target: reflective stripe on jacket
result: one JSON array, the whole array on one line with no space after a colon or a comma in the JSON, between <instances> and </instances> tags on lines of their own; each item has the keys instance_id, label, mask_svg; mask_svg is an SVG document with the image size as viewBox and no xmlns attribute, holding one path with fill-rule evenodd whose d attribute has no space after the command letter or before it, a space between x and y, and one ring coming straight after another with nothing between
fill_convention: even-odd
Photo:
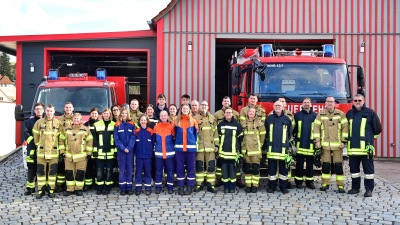
<instances>
[{"instance_id":1,"label":"reflective stripe on jacket","mask_svg":"<svg viewBox=\"0 0 400 225\"><path fill-rule=\"evenodd\" d=\"M273 114L268 116L265 123L266 132L267 146L267 158L271 159L280 160L284 160L286 156L292 131L292 123L289 117L282 113L279 117L275 112Z\"/></svg>"}]
</instances>

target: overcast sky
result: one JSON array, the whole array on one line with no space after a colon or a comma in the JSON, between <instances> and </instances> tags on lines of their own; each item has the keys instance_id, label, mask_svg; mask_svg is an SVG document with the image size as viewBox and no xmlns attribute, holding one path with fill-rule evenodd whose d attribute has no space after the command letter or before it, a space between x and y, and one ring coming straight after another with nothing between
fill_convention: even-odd
<instances>
[{"instance_id":1,"label":"overcast sky","mask_svg":"<svg viewBox=\"0 0 400 225\"><path fill-rule=\"evenodd\" d=\"M146 21L151 19L167 6L170 0L70 0L66 1L62 0L0 0L1 9L0 30L0 36L18 35L39 34L79 33L145 30L149 29Z\"/></svg>"}]
</instances>

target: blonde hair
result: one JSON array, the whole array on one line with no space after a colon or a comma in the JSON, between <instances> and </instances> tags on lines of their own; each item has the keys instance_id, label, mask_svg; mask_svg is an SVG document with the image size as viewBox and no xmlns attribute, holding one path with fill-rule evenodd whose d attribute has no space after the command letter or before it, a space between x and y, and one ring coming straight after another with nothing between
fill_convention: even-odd
<instances>
[{"instance_id":1,"label":"blonde hair","mask_svg":"<svg viewBox=\"0 0 400 225\"><path fill-rule=\"evenodd\" d=\"M120 112L118 120L120 121L124 121L122 119L122 113L125 111L127 114L127 121L131 121L130 112L128 108L123 107Z\"/></svg>"},{"instance_id":2,"label":"blonde hair","mask_svg":"<svg viewBox=\"0 0 400 225\"><path fill-rule=\"evenodd\" d=\"M189 105L185 104L183 105L182 105L180 110L179 111L179 112L174 121L174 125L177 126L179 125L182 118L182 108L184 107L188 107L189 109L188 118L189 116L189 122L190 126L194 125L194 123L195 119L193 117L191 113L191 109L190 109Z\"/></svg>"},{"instance_id":3,"label":"blonde hair","mask_svg":"<svg viewBox=\"0 0 400 225\"><path fill-rule=\"evenodd\" d=\"M73 117L80 117L78 118L82 119L82 115L79 113L75 113L74 112Z\"/></svg>"}]
</instances>

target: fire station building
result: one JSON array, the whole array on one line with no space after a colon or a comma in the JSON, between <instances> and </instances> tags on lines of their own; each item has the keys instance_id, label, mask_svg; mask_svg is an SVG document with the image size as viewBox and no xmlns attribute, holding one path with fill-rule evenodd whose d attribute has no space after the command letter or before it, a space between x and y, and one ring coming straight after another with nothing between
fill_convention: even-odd
<instances>
[{"instance_id":1,"label":"fire station building","mask_svg":"<svg viewBox=\"0 0 400 225\"><path fill-rule=\"evenodd\" d=\"M142 104L155 103L157 95L164 92L168 103L180 104L181 94L189 94L193 99L209 101L211 113L220 109L223 96L232 94L232 87L228 86L229 63L233 53L245 47L252 48L269 43L280 49L293 50L297 48L306 49L321 49L322 44L334 44L336 56L343 59L350 65L359 65L363 67L366 81L366 104L377 112L383 125L383 131L378 140L377 155L381 157L400 157L400 129L400 88L400 50L400 3L395 0L329 0L325 1L313 0L171 0L165 8L149 22L149 30L121 32L41 35L7 36L0 37L0 50L17 56L17 74L16 78L17 96L16 104L22 104L26 109L31 107L37 87L49 69L59 69L61 75L67 73L72 69L94 75L96 68L105 68L109 76L115 75L128 77L129 85L129 99L138 98ZM356 93L357 82L355 69L351 69L350 77L352 94Z\"/></svg>"}]
</instances>

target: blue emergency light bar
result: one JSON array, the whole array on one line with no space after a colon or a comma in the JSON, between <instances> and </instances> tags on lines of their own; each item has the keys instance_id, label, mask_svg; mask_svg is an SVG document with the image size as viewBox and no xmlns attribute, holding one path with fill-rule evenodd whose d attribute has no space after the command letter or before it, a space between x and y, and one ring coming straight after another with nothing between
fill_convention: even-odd
<instances>
[{"instance_id":1,"label":"blue emergency light bar","mask_svg":"<svg viewBox=\"0 0 400 225\"><path fill-rule=\"evenodd\" d=\"M51 68L48 72L48 80L58 80L59 74L58 70L52 69Z\"/></svg>"},{"instance_id":2,"label":"blue emergency light bar","mask_svg":"<svg viewBox=\"0 0 400 225\"><path fill-rule=\"evenodd\" d=\"M326 45L322 45L322 50L324 58L325 57L333 57L335 56L335 52L334 45L332 44L324 44Z\"/></svg>"},{"instance_id":3,"label":"blue emergency light bar","mask_svg":"<svg viewBox=\"0 0 400 225\"><path fill-rule=\"evenodd\" d=\"M106 80L107 74L106 70L103 68L99 68L97 69L96 70L96 80Z\"/></svg>"},{"instance_id":4,"label":"blue emergency light bar","mask_svg":"<svg viewBox=\"0 0 400 225\"><path fill-rule=\"evenodd\" d=\"M273 55L273 49L272 44L261 44L261 57L272 57Z\"/></svg>"}]
</instances>

